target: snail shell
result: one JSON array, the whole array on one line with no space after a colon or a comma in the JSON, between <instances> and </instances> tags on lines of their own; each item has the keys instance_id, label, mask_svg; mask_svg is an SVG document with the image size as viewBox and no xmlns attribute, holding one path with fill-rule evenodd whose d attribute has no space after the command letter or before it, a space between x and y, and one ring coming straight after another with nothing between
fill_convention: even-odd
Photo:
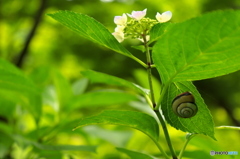
<instances>
[{"instance_id":1,"label":"snail shell","mask_svg":"<svg viewBox=\"0 0 240 159\"><path fill-rule=\"evenodd\" d=\"M189 92L185 92L175 97L172 103L172 107L175 114L180 117L183 118L189 118L195 116L198 110L196 103L195 105L195 100L193 95Z\"/></svg>"}]
</instances>

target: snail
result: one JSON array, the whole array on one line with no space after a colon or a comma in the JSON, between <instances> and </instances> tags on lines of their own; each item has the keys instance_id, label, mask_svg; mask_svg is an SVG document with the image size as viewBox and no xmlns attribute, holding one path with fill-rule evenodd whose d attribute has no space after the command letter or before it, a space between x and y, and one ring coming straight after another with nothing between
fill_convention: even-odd
<instances>
[{"instance_id":1,"label":"snail","mask_svg":"<svg viewBox=\"0 0 240 159\"><path fill-rule=\"evenodd\" d=\"M175 114L180 117L183 118L190 118L196 115L196 114L198 110L196 103L195 105L195 100L193 95L189 92L185 92L183 93L182 93L175 97L172 103L172 107Z\"/></svg>"}]
</instances>

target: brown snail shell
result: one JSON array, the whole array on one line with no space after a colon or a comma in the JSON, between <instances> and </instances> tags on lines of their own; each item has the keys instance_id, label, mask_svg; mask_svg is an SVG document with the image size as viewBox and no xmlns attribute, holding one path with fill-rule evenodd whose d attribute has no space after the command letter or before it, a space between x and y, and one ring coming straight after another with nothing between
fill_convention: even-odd
<instances>
[{"instance_id":1,"label":"brown snail shell","mask_svg":"<svg viewBox=\"0 0 240 159\"><path fill-rule=\"evenodd\" d=\"M195 116L198 110L197 106L195 102L194 96L189 92L185 92L175 97L172 103L172 108L174 113L178 116L182 118L191 118L191 117Z\"/></svg>"}]
</instances>

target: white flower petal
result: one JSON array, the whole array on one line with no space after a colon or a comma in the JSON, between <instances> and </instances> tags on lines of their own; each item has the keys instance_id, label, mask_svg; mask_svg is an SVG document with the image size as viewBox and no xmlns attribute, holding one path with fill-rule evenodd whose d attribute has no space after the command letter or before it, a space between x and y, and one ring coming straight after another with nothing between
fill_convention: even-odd
<instances>
[{"instance_id":1,"label":"white flower petal","mask_svg":"<svg viewBox=\"0 0 240 159\"><path fill-rule=\"evenodd\" d=\"M114 19L114 23L118 25L125 25L127 22L127 18L126 14L122 13L124 14L121 16L115 16Z\"/></svg>"},{"instance_id":2,"label":"white flower petal","mask_svg":"<svg viewBox=\"0 0 240 159\"><path fill-rule=\"evenodd\" d=\"M168 21L172 18L172 14L171 11L167 11L161 14L157 12L156 19L161 23L167 22Z\"/></svg>"},{"instance_id":3,"label":"white flower petal","mask_svg":"<svg viewBox=\"0 0 240 159\"><path fill-rule=\"evenodd\" d=\"M123 32L125 27L126 26L121 25L117 25L116 29L115 27L115 32Z\"/></svg>"},{"instance_id":4,"label":"white flower petal","mask_svg":"<svg viewBox=\"0 0 240 159\"><path fill-rule=\"evenodd\" d=\"M111 34L116 38L119 43L123 41L124 39L124 33L122 32L115 32Z\"/></svg>"},{"instance_id":5,"label":"white flower petal","mask_svg":"<svg viewBox=\"0 0 240 159\"><path fill-rule=\"evenodd\" d=\"M147 9L142 10L144 11L132 11L131 16L129 13L128 16L130 17L137 20L140 20L146 15Z\"/></svg>"}]
</instances>

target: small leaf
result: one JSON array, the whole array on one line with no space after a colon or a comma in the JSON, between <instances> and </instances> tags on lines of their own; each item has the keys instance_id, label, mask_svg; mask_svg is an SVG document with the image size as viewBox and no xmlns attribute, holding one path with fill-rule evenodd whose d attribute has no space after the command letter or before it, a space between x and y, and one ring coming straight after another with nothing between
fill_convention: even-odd
<instances>
[{"instance_id":1,"label":"small leaf","mask_svg":"<svg viewBox=\"0 0 240 159\"><path fill-rule=\"evenodd\" d=\"M5 100L9 101L13 103L22 105L26 108L32 113L36 120L38 120L40 116L41 112L41 99L40 92L30 79L25 76L20 70L13 65L7 61L0 59L0 97Z\"/></svg>"},{"instance_id":2,"label":"small leaf","mask_svg":"<svg viewBox=\"0 0 240 159\"><path fill-rule=\"evenodd\" d=\"M214 125L212 117L209 110L203 100L201 96L195 87L191 82L176 82L172 84L171 84L166 92L163 100L161 106L161 108L163 112L165 118L170 125L185 132L195 133L207 135L214 139L215 139L214 134ZM186 92L186 91L190 91L193 95L195 99L195 102L198 108L198 111L196 115L190 118L182 118L175 115L172 109L172 102L175 97L181 93Z\"/></svg>"},{"instance_id":3,"label":"small leaf","mask_svg":"<svg viewBox=\"0 0 240 159\"><path fill-rule=\"evenodd\" d=\"M86 93L78 96L73 97L66 107L65 106L65 110L71 111L77 108L89 107L106 106L117 104L121 104L136 100L138 100L138 96L134 95L124 92L119 91L115 91L111 90L113 91L99 91Z\"/></svg>"},{"instance_id":4,"label":"small leaf","mask_svg":"<svg viewBox=\"0 0 240 159\"><path fill-rule=\"evenodd\" d=\"M119 125L130 127L138 130L144 133L149 136L152 140L157 141L158 141L159 135L159 129L158 124L154 118L146 114L138 112L130 111L105 111L97 115L83 119L80 121L79 126L78 126L72 130L75 130L83 126L100 124L104 124Z\"/></svg>"},{"instance_id":5,"label":"small leaf","mask_svg":"<svg viewBox=\"0 0 240 159\"><path fill-rule=\"evenodd\" d=\"M159 39L162 35L168 31L168 27L173 25L173 23L172 23L166 22L168 23L159 23L153 26L150 32L150 39L149 43L151 43Z\"/></svg>"},{"instance_id":6,"label":"small leaf","mask_svg":"<svg viewBox=\"0 0 240 159\"><path fill-rule=\"evenodd\" d=\"M118 146L125 147L129 142L129 141L133 135L133 132L128 130L107 130L98 126L94 125L95 126L91 125L93 126L88 126L84 127L84 132L90 136L93 136L106 141L116 146Z\"/></svg>"},{"instance_id":7,"label":"small leaf","mask_svg":"<svg viewBox=\"0 0 240 159\"><path fill-rule=\"evenodd\" d=\"M138 85L125 80L120 78L109 75L103 73L97 72L90 70L86 70L88 71L84 71L80 72L86 77L89 78L91 82L96 83L103 83L116 86L120 86L129 88L138 92L144 95L148 94L149 92L150 91Z\"/></svg>"},{"instance_id":8,"label":"small leaf","mask_svg":"<svg viewBox=\"0 0 240 159\"><path fill-rule=\"evenodd\" d=\"M93 146L79 145L48 145L40 144L35 142L31 142L32 146L33 145L39 149L46 150L61 151L85 151L92 152L96 153L96 150L97 146Z\"/></svg>"},{"instance_id":9,"label":"small leaf","mask_svg":"<svg viewBox=\"0 0 240 159\"><path fill-rule=\"evenodd\" d=\"M77 80L77 81L73 83L72 88L73 93L74 95L78 95L84 93L84 92L87 88L89 81L87 78L83 78L79 80Z\"/></svg>"},{"instance_id":10,"label":"small leaf","mask_svg":"<svg viewBox=\"0 0 240 159\"><path fill-rule=\"evenodd\" d=\"M126 154L130 157L132 158L130 159L154 159L154 158L150 156L139 152L133 151L123 148L116 148L117 150Z\"/></svg>"},{"instance_id":11,"label":"small leaf","mask_svg":"<svg viewBox=\"0 0 240 159\"><path fill-rule=\"evenodd\" d=\"M188 20L182 23L173 24L168 27L168 31L161 36L153 48L153 61L161 75L161 79L165 84L170 80L174 82L181 81L190 81L211 78L231 73L240 69L240 10L230 10L228 11L218 11L206 14L202 16Z\"/></svg>"},{"instance_id":12,"label":"small leaf","mask_svg":"<svg viewBox=\"0 0 240 159\"><path fill-rule=\"evenodd\" d=\"M46 14L56 20L65 26L79 34L85 38L86 38L94 42L104 46L117 52L126 56L127 56L131 57L133 55L123 47L107 29L100 23L94 19L88 16L83 14L70 11L58 11L58 12L51 14Z\"/></svg>"},{"instance_id":13,"label":"small leaf","mask_svg":"<svg viewBox=\"0 0 240 159\"><path fill-rule=\"evenodd\" d=\"M54 85L55 86L58 99L59 105L60 103L60 107L64 107L68 102L73 95L72 89L69 82L67 80L61 73L56 70L53 70L52 73L53 77Z\"/></svg>"},{"instance_id":14,"label":"small leaf","mask_svg":"<svg viewBox=\"0 0 240 159\"><path fill-rule=\"evenodd\" d=\"M32 145L39 149L45 150L60 151L67 151L65 150L72 151L77 151L75 150L82 151L87 151L96 153L96 150L97 146L93 146L79 145L47 145L38 143L28 139L23 136L19 135L12 135L12 139L13 137L14 141L16 141L20 143L24 143L28 145Z\"/></svg>"},{"instance_id":15,"label":"small leaf","mask_svg":"<svg viewBox=\"0 0 240 159\"><path fill-rule=\"evenodd\" d=\"M139 45L137 46L131 46L131 47L144 53L146 50L144 46L145 45Z\"/></svg>"}]
</instances>

